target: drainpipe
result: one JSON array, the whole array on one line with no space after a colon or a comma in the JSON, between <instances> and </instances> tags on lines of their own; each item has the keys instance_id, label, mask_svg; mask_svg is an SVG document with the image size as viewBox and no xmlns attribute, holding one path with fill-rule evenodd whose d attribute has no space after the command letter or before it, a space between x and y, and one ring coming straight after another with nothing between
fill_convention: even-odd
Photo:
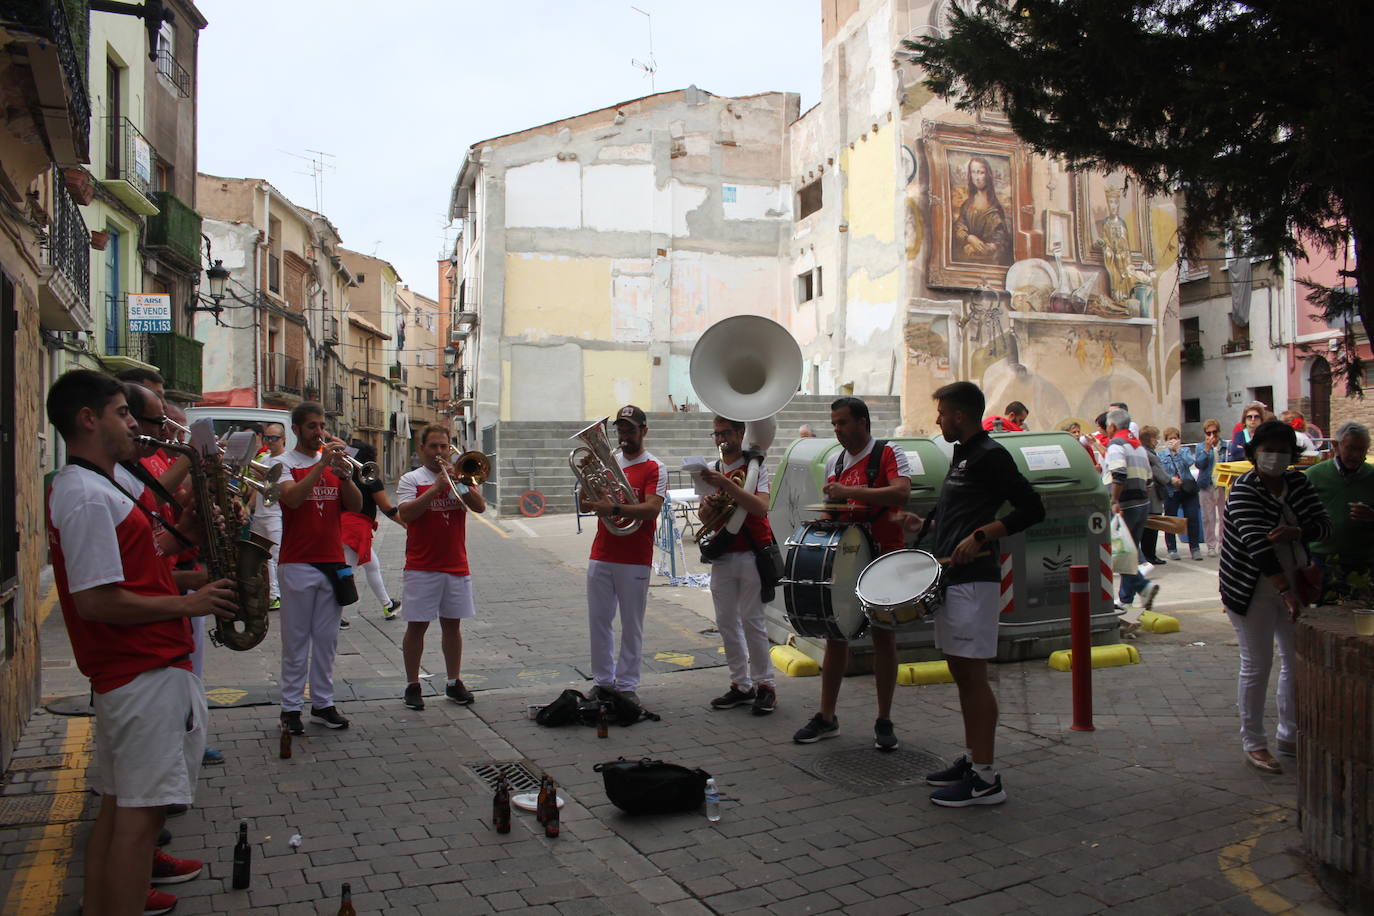
<instances>
[{"instance_id":1,"label":"drainpipe","mask_svg":"<svg viewBox=\"0 0 1374 916\"><path fill-rule=\"evenodd\" d=\"M256 300L262 296L261 288L262 262L259 249L263 246L263 242L270 228L271 199L269 187L264 182L261 188L263 196L263 228L259 233L254 249L255 279L254 288ZM262 407L263 375L263 361L262 342L263 326L261 323L255 330L255 390L258 407Z\"/></svg>"}]
</instances>

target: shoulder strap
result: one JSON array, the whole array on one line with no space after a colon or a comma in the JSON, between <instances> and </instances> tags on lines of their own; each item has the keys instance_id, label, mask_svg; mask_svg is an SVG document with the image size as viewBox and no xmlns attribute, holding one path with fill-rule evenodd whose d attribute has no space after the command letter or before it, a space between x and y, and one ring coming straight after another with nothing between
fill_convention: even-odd
<instances>
[{"instance_id":1,"label":"shoulder strap","mask_svg":"<svg viewBox=\"0 0 1374 916\"><path fill-rule=\"evenodd\" d=\"M887 440L875 440L868 460L867 469L867 484L869 488L873 487L880 471L883 451L887 444Z\"/></svg>"},{"instance_id":2,"label":"shoulder strap","mask_svg":"<svg viewBox=\"0 0 1374 916\"><path fill-rule=\"evenodd\" d=\"M170 533L181 543L183 547L188 549L196 546L193 542L172 525L157 512L149 509L137 498L131 494L112 476L106 473L99 467L81 457L70 457L68 463L93 472L103 477L123 495L127 498L149 518L164 528Z\"/></svg>"},{"instance_id":3,"label":"shoulder strap","mask_svg":"<svg viewBox=\"0 0 1374 916\"><path fill-rule=\"evenodd\" d=\"M134 459L121 464L137 479L151 489L161 503L165 505L175 505L175 498L161 484L159 480L138 461Z\"/></svg>"}]
</instances>

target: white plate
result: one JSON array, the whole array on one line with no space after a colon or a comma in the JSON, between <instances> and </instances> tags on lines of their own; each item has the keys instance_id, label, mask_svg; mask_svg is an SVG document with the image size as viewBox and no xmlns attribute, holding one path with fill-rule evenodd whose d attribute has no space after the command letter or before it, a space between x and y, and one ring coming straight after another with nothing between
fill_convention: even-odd
<instances>
[{"instance_id":1,"label":"white plate","mask_svg":"<svg viewBox=\"0 0 1374 916\"><path fill-rule=\"evenodd\" d=\"M537 810L538 792L532 793L523 793L512 796L511 801L514 806L524 811L533 812ZM565 802L563 798L558 797L557 802L560 809L564 806Z\"/></svg>"}]
</instances>

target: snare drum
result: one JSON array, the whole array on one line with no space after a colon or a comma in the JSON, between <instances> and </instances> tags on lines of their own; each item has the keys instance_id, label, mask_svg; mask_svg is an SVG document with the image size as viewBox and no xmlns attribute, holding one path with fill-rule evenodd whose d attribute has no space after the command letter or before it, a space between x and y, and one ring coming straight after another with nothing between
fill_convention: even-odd
<instances>
[{"instance_id":1,"label":"snare drum","mask_svg":"<svg viewBox=\"0 0 1374 916\"><path fill-rule=\"evenodd\" d=\"M942 567L936 557L926 551L907 549L888 553L871 562L860 574L855 588L862 610L872 625L887 628L898 628L919 622L935 611L941 602Z\"/></svg>"},{"instance_id":2,"label":"snare drum","mask_svg":"<svg viewBox=\"0 0 1374 916\"><path fill-rule=\"evenodd\" d=\"M861 573L870 563L874 550L867 528L860 525L838 523L830 519L802 524L786 543L787 550L783 577L780 581L789 626L799 635L815 638L846 640L857 638L866 630L868 623L855 592L855 586Z\"/></svg>"}]
</instances>

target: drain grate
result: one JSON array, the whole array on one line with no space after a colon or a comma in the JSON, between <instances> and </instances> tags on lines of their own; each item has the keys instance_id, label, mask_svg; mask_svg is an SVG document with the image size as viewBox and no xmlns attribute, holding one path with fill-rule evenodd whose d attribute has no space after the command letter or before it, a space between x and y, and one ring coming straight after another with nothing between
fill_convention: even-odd
<instances>
[{"instance_id":1,"label":"drain grate","mask_svg":"<svg viewBox=\"0 0 1374 916\"><path fill-rule=\"evenodd\" d=\"M537 791L541 780L523 761L509 761L475 765L468 767L494 791L500 777L504 775L513 792Z\"/></svg>"},{"instance_id":2,"label":"drain grate","mask_svg":"<svg viewBox=\"0 0 1374 916\"><path fill-rule=\"evenodd\" d=\"M27 772L60 768L64 766L66 761L65 755L50 755L16 758L11 762L11 772Z\"/></svg>"},{"instance_id":3,"label":"drain grate","mask_svg":"<svg viewBox=\"0 0 1374 916\"><path fill-rule=\"evenodd\" d=\"M856 748L829 753L807 760L796 760L797 765L819 778L856 791L882 791L923 783L926 775L945 766L945 762L938 756L921 750L900 749L885 753L869 748Z\"/></svg>"},{"instance_id":4,"label":"drain grate","mask_svg":"<svg viewBox=\"0 0 1374 916\"><path fill-rule=\"evenodd\" d=\"M44 793L18 796L0 797L0 827L27 826L37 826L79 820L89 795L83 792L56 793Z\"/></svg>"}]
</instances>

